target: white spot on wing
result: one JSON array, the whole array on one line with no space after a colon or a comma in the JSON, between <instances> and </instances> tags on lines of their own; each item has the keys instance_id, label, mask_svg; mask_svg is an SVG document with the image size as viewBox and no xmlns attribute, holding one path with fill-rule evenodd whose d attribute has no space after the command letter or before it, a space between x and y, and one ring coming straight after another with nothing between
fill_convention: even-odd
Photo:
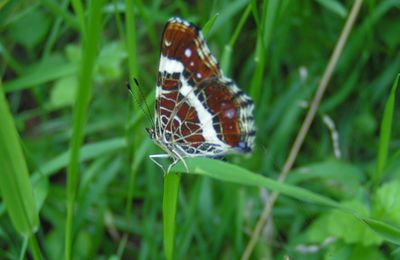
<instances>
[{"instance_id":1,"label":"white spot on wing","mask_svg":"<svg viewBox=\"0 0 400 260\"><path fill-rule=\"evenodd\" d=\"M235 115L235 111L234 109L230 109L226 111L225 110L224 116L230 119L233 119Z\"/></svg>"},{"instance_id":2,"label":"white spot on wing","mask_svg":"<svg viewBox=\"0 0 400 260\"><path fill-rule=\"evenodd\" d=\"M188 48L184 50L186 51L184 52L185 56L189 58L192 54L192 51Z\"/></svg>"},{"instance_id":3,"label":"white spot on wing","mask_svg":"<svg viewBox=\"0 0 400 260\"><path fill-rule=\"evenodd\" d=\"M196 73L196 77L200 79L202 77L201 73Z\"/></svg>"},{"instance_id":4,"label":"white spot on wing","mask_svg":"<svg viewBox=\"0 0 400 260\"><path fill-rule=\"evenodd\" d=\"M182 73L184 69L184 67L182 63L178 61L171 59L168 58L162 55L160 56L159 71L160 73L164 72L164 71L171 74L176 72L178 73Z\"/></svg>"}]
</instances>

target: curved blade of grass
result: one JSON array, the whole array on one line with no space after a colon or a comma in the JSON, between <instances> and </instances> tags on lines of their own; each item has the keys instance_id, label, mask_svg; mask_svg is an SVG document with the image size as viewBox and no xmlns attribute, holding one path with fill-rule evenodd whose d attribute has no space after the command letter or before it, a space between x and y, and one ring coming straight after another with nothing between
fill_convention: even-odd
<instances>
[{"instance_id":1,"label":"curved blade of grass","mask_svg":"<svg viewBox=\"0 0 400 260\"><path fill-rule=\"evenodd\" d=\"M34 259L41 259L41 253L34 235L32 234L37 230L39 223L39 219L32 187L30 180L26 163L19 140L18 134L11 114L0 82L0 120L1 124L0 131L0 189L1 195L12 223L19 234L29 239L31 251Z\"/></svg>"},{"instance_id":2,"label":"curved blade of grass","mask_svg":"<svg viewBox=\"0 0 400 260\"><path fill-rule=\"evenodd\" d=\"M240 184L266 188L302 201L319 204L323 206L331 207L354 216L362 221L386 240L400 245L400 229L386 223L360 215L360 213L339 203L332 199L307 190L302 188L290 185L271 179L234 165L217 160L206 158L190 158L185 160L192 174L197 174L211 177L219 180L236 183ZM185 172L185 168L182 162L179 162L173 169L174 171L181 172Z\"/></svg>"},{"instance_id":3,"label":"curved blade of grass","mask_svg":"<svg viewBox=\"0 0 400 260\"><path fill-rule=\"evenodd\" d=\"M375 188L377 187L382 176L386 163L388 155L391 132L395 102L397 88L400 76L400 74L398 74L395 81L394 81L388 101L386 103L382 121L381 124L380 134L380 138L378 152L377 165L375 173L373 177L373 183Z\"/></svg>"},{"instance_id":4,"label":"curved blade of grass","mask_svg":"<svg viewBox=\"0 0 400 260\"><path fill-rule=\"evenodd\" d=\"M286 195L305 201L319 204L331 207L345 209L337 202L329 198L316 194L305 189L283 183L263 176L259 174L256 174L243 168L217 160L206 158L197 158L193 159L185 159L185 162L189 165L190 173L204 175L224 181L236 183L244 185L248 185L262 187L279 192ZM185 168L181 168L180 163L175 168L175 170L180 170L180 172L185 172Z\"/></svg>"},{"instance_id":5,"label":"curved blade of grass","mask_svg":"<svg viewBox=\"0 0 400 260\"><path fill-rule=\"evenodd\" d=\"M163 205L163 222L164 228L163 232L164 244L165 255L167 260L173 259L174 254L175 232L175 220L177 204L178 195L179 191L180 175L174 173L170 173L164 177L164 182Z\"/></svg>"},{"instance_id":6,"label":"curved blade of grass","mask_svg":"<svg viewBox=\"0 0 400 260\"><path fill-rule=\"evenodd\" d=\"M108 154L110 154L118 150L123 149L127 146L125 138L114 138L112 139L103 141L82 146L80 150L79 163ZM46 176L50 176L54 174L58 171L67 166L69 161L69 151L62 153L47 162L46 164L42 165L40 171L37 171L32 174L33 183L40 180L40 175Z\"/></svg>"},{"instance_id":7,"label":"curved blade of grass","mask_svg":"<svg viewBox=\"0 0 400 260\"><path fill-rule=\"evenodd\" d=\"M5 204L11 220L16 230L23 236L27 236L35 232L38 226L39 220L32 188L25 159L21 147L18 134L11 114L8 108L7 102L1 84L0 87L0 120L1 124L0 131L0 190Z\"/></svg>"},{"instance_id":8,"label":"curved blade of grass","mask_svg":"<svg viewBox=\"0 0 400 260\"><path fill-rule=\"evenodd\" d=\"M56 66L52 65L45 68L45 73L42 71L34 71L30 73L27 73L15 79L9 81L4 84L4 92L10 92L20 90L28 88L48 82L59 78L75 74L77 70L75 64L69 63L59 64Z\"/></svg>"},{"instance_id":9,"label":"curved blade of grass","mask_svg":"<svg viewBox=\"0 0 400 260\"><path fill-rule=\"evenodd\" d=\"M79 73L79 84L76 103L74 108L73 121L73 131L70 146L71 147L70 160L67 170L67 215L65 239L65 259L71 259L73 250L73 227L74 205L78 187L79 177L79 153L84 137L84 130L86 122L89 103L91 98L92 76L95 62L98 52L98 47L101 25L101 8L104 1L90 1L89 6L89 10L88 23L86 24L84 20L84 13L82 9L82 5L80 1L72 1L77 16L81 26L81 30L83 41L83 55Z\"/></svg>"}]
</instances>

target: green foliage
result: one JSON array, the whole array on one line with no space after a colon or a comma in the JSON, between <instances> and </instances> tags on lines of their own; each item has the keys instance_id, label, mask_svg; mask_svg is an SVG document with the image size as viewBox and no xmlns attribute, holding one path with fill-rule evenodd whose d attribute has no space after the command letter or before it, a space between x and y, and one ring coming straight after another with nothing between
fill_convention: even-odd
<instances>
[{"instance_id":1,"label":"green foliage","mask_svg":"<svg viewBox=\"0 0 400 260\"><path fill-rule=\"evenodd\" d=\"M180 176L176 174L172 173L164 177L163 209L163 216L164 232L163 230L164 238L164 247L166 259L174 259L175 235L175 221L179 188L180 180Z\"/></svg>"},{"instance_id":2,"label":"green foliage","mask_svg":"<svg viewBox=\"0 0 400 260\"><path fill-rule=\"evenodd\" d=\"M384 220L395 225L400 226L400 181L393 181L388 183L383 184L376 192L373 199L373 206L374 217Z\"/></svg>"},{"instance_id":3,"label":"green foliage","mask_svg":"<svg viewBox=\"0 0 400 260\"><path fill-rule=\"evenodd\" d=\"M33 234L38 229L39 221L38 213L31 183L29 177L28 170L14 122L6 101L5 95L2 89L0 89L0 120L2 123L0 130L0 194L15 229L21 236L25 237L25 240L29 239L31 246L31 251L35 259L40 259L40 251L37 244L36 239ZM24 255L25 249L21 250L21 258Z\"/></svg>"},{"instance_id":4,"label":"green foliage","mask_svg":"<svg viewBox=\"0 0 400 260\"><path fill-rule=\"evenodd\" d=\"M19 258L142 259L237 259L241 257L262 210L272 191L280 191L279 196L253 253L252 259L270 258L275 259L399 259L400 199L400 127L397 90L400 68L399 0L365 0L313 123L292 169L284 183L276 181L306 112L305 108L314 93L354 1L322 0L295 1L291 0L177 1L85 1L43 0L36 2L11 0L0 2L0 73L5 98L0 103L0 176L0 258L13 259ZM162 171L146 157L162 151L148 138L145 129L151 125L138 104L144 102L132 80L136 78L153 115L160 38L164 24L170 16L179 16L201 26L213 55L220 61L224 74L234 79L238 86L254 98L257 130L256 148L251 156L229 155L225 162L204 158L186 160L191 170L189 175L181 163L175 166L172 173L164 178ZM334 121L341 158L334 157L331 129L323 121L326 114ZM125 88L126 81L131 81L134 97ZM37 227L39 232L27 238Z\"/></svg>"},{"instance_id":5,"label":"green foliage","mask_svg":"<svg viewBox=\"0 0 400 260\"><path fill-rule=\"evenodd\" d=\"M33 8L19 19L9 25L7 32L8 32L10 38L16 43L21 44L24 48L32 49L38 45L45 37L49 30L51 25L51 21L49 16L43 11L37 8Z\"/></svg>"},{"instance_id":6,"label":"green foliage","mask_svg":"<svg viewBox=\"0 0 400 260\"><path fill-rule=\"evenodd\" d=\"M38 226L38 214L32 189L26 164L18 138L15 126L9 110L7 106L5 97L3 92L0 90L0 120L2 123L0 134L0 173L0 189L2 196L2 198L15 228L21 235L26 236L32 235Z\"/></svg>"}]
</instances>

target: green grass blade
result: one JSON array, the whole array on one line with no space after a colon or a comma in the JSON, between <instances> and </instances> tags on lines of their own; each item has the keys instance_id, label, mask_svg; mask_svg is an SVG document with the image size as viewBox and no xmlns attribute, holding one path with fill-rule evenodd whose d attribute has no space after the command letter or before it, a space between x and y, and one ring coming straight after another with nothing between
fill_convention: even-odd
<instances>
[{"instance_id":1,"label":"green grass blade","mask_svg":"<svg viewBox=\"0 0 400 260\"><path fill-rule=\"evenodd\" d=\"M209 32L214 24L219 14L220 13L217 13L213 15L206 23L203 27L202 29L202 33L206 39Z\"/></svg>"},{"instance_id":2,"label":"green grass blade","mask_svg":"<svg viewBox=\"0 0 400 260\"><path fill-rule=\"evenodd\" d=\"M137 36L135 16L135 10L133 1L125 0L125 21L126 27L125 48L128 54L129 76L128 80L130 81L131 86L136 86L132 79L138 77L139 72L137 60ZM130 161L129 177L128 184L128 188L126 194L125 213L126 223L133 223L129 220L132 219L132 202L135 189L136 178L137 172L137 164L133 158L133 154L136 156L138 144L138 135L131 135L131 129L128 124L126 128L125 135L128 145L127 153ZM133 110L131 105L129 112L130 116L128 117L132 118L135 111L139 111L139 104L133 103ZM124 245L125 241L124 239L120 241L119 247L120 249L118 253L122 255L125 248ZM135 96L137 92L133 92ZM137 88L135 87L133 91Z\"/></svg>"},{"instance_id":3,"label":"green grass blade","mask_svg":"<svg viewBox=\"0 0 400 260\"><path fill-rule=\"evenodd\" d=\"M30 240L30 248L34 259L41 259L41 254L34 233L37 229L39 224L39 217L33 192L33 188L29 178L28 170L19 140L19 137L0 82L0 121L2 125L0 128L0 188L1 196L14 227L19 234Z\"/></svg>"},{"instance_id":4,"label":"green grass blade","mask_svg":"<svg viewBox=\"0 0 400 260\"><path fill-rule=\"evenodd\" d=\"M66 10L66 8L64 8L57 2L49 0L41 0L42 5L44 6L51 12L58 17L62 18L68 25L74 29L79 30L79 24L77 19Z\"/></svg>"},{"instance_id":5,"label":"green grass blade","mask_svg":"<svg viewBox=\"0 0 400 260\"><path fill-rule=\"evenodd\" d=\"M126 44L126 50L128 54L129 72L131 77L132 76L137 77L138 75L137 52L136 28L135 27L136 23L135 22L135 16L134 12L133 1L129 1L127 0L125 1L126 9ZM133 87L133 82L131 82L131 83ZM132 80L131 78L130 76L130 80Z\"/></svg>"},{"instance_id":6,"label":"green grass blade","mask_svg":"<svg viewBox=\"0 0 400 260\"><path fill-rule=\"evenodd\" d=\"M345 18L348 14L348 12L344 6L339 1L325 0L317 0L317 2L323 6L328 10L342 18Z\"/></svg>"},{"instance_id":7,"label":"green grass blade","mask_svg":"<svg viewBox=\"0 0 400 260\"><path fill-rule=\"evenodd\" d=\"M393 84L389 98L385 106L383 117L381 124L379 145L376 171L373 177L373 183L375 187L377 187L382 176L385 168L388 155L389 147L391 132L395 102L397 88L400 76L400 74L398 74Z\"/></svg>"},{"instance_id":8,"label":"green grass blade","mask_svg":"<svg viewBox=\"0 0 400 260\"><path fill-rule=\"evenodd\" d=\"M263 82L266 59L266 54L270 44L272 32L274 27L275 22L279 7L279 1L272 0L270 1L263 1L263 9L261 25L261 29L258 29L257 34L257 40L255 54L255 70L251 82L251 91L250 93L254 101L257 103L262 94L261 92L264 81Z\"/></svg>"},{"instance_id":9,"label":"green grass blade","mask_svg":"<svg viewBox=\"0 0 400 260\"><path fill-rule=\"evenodd\" d=\"M326 206L337 208L343 208L339 203L329 198L322 196L301 188L282 183L272 179L263 176L259 174L256 174L237 166L217 160L206 158L196 158L194 159L185 159L190 169L190 173L204 175L224 181L232 182L244 185L248 185L262 187L279 192L286 195L305 201L320 204ZM179 168L180 172L185 172L185 170L181 168L179 162Z\"/></svg>"},{"instance_id":10,"label":"green grass blade","mask_svg":"<svg viewBox=\"0 0 400 260\"><path fill-rule=\"evenodd\" d=\"M67 63L63 64L59 64L55 65L54 64L45 68L46 73L43 73L43 70L36 70L30 73L27 73L20 77L9 81L4 83L4 92L10 92L30 88L34 86L42 84L59 78L67 76L72 75L77 71L75 64Z\"/></svg>"},{"instance_id":11,"label":"green grass blade","mask_svg":"<svg viewBox=\"0 0 400 260\"><path fill-rule=\"evenodd\" d=\"M399 244L400 240L400 229L380 221L363 216L358 212L351 208L345 206L329 198L296 186L289 185L254 173L237 166L217 160L206 158L189 158L191 159L184 159L191 173L211 177L223 181L236 183L240 184L266 188L302 201L313 203L333 208L352 215L362 221L386 240L394 243ZM180 162L175 166L173 170L179 172L185 172L184 164Z\"/></svg>"},{"instance_id":12,"label":"green grass blade","mask_svg":"<svg viewBox=\"0 0 400 260\"><path fill-rule=\"evenodd\" d=\"M125 138L115 138L113 139L107 140L82 146L79 153L80 155L79 162L82 162L115 152L121 150L127 146ZM50 176L68 165L69 159L69 152L65 152L56 156L41 167L40 172L38 171L33 173L33 178L36 182L40 177L40 173L46 176Z\"/></svg>"},{"instance_id":13,"label":"green grass blade","mask_svg":"<svg viewBox=\"0 0 400 260\"><path fill-rule=\"evenodd\" d=\"M23 236L27 236L34 233L38 226L38 214L34 197L33 196L33 189L29 177L28 169L26 163L21 147L18 134L11 114L9 110L3 90L0 83L0 120L1 124L0 131L0 189L3 200L7 208L8 213L15 229Z\"/></svg>"},{"instance_id":14,"label":"green grass blade","mask_svg":"<svg viewBox=\"0 0 400 260\"><path fill-rule=\"evenodd\" d=\"M84 137L84 130L86 122L88 109L91 96L92 76L96 58L98 53L98 45L101 26L101 13L102 1L90 1L89 8L88 31L84 26L82 6L80 1L73 1L73 5L82 27L81 29L83 40L83 54L82 61L79 73L79 84L73 118L73 131L70 146L71 147L70 160L67 170L67 217L65 239L65 259L71 259L73 250L73 227L74 205L77 193L79 178L79 153Z\"/></svg>"},{"instance_id":15,"label":"green grass blade","mask_svg":"<svg viewBox=\"0 0 400 260\"><path fill-rule=\"evenodd\" d=\"M180 175L176 174L172 172L165 176L164 181L163 206L163 222L164 228L163 232L164 244L165 255L167 260L173 259L174 253L175 233L175 229L176 225L175 220L177 204L178 195L179 191Z\"/></svg>"},{"instance_id":16,"label":"green grass blade","mask_svg":"<svg viewBox=\"0 0 400 260\"><path fill-rule=\"evenodd\" d=\"M228 44L225 45L223 53L221 60L221 68L223 72L227 75L230 75L231 61L232 55L232 51L236 42L238 37L242 31L243 27L249 16L252 8L250 3L249 3L242 15L240 20L237 26L236 27L234 32Z\"/></svg>"},{"instance_id":17,"label":"green grass blade","mask_svg":"<svg viewBox=\"0 0 400 260\"><path fill-rule=\"evenodd\" d=\"M363 218L362 221L370 227L377 233L381 236L386 240L396 244L400 246L400 231L399 229L385 223L373 219L367 218Z\"/></svg>"}]
</instances>

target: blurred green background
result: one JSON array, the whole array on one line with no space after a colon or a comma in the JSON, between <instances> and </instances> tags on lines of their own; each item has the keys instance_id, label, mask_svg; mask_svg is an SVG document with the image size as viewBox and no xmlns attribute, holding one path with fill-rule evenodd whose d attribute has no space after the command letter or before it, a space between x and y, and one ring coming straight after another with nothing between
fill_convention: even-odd
<instances>
[{"instance_id":1,"label":"blurred green background","mask_svg":"<svg viewBox=\"0 0 400 260\"><path fill-rule=\"evenodd\" d=\"M151 126L124 84L136 77L151 109L154 103L154 92L158 67L160 39L164 25L171 16L177 16L206 28L205 37L213 54L220 60L223 71L254 99L257 134L255 151L248 157L237 155L228 156L226 161L272 179L277 179L341 32L354 1L323 0L205 1L94 1L58 1L54 0L24 1L2 0L0 4L0 68L2 88L20 139L6 146L13 130L12 119L3 131L3 146L16 150L4 150L11 158L19 156L16 165L27 165L40 222L32 241L14 226L5 206L6 198L15 196L2 187L0 205L0 259L15 259L40 252L47 259L71 258L76 259L163 259L163 172L146 157L162 151L148 138L145 128ZM400 110L394 105L393 115L384 109L400 67L400 0L365 0L363 4L309 132L286 182L333 199L366 215L395 227L400 228ZM237 259L241 257L271 191L217 180L210 177L182 174L176 212L176 238L174 259ZM339 259L400 259L398 245L384 239L355 218L330 208L280 195L252 254L252 259L320 259L333 257ZM0 180L4 185L7 168L0 164ZM25 189L19 193L22 201L33 194ZM384 115L394 120L381 127ZM327 117L335 124L332 130L325 121ZM332 142L332 134L337 134L339 138ZM2 121L0 127L4 129L6 124Z\"/></svg>"}]
</instances>

